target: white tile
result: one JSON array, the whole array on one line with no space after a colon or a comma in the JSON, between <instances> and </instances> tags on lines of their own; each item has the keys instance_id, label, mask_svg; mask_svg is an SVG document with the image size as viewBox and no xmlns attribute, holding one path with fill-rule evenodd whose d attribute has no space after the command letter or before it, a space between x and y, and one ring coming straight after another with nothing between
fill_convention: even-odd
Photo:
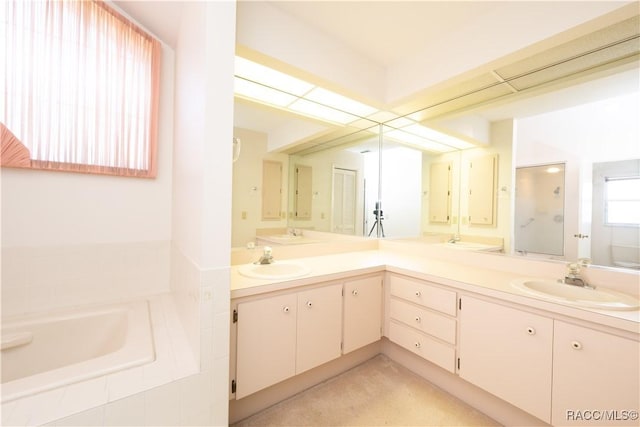
<instances>
[{"instance_id":1,"label":"white tile","mask_svg":"<svg viewBox=\"0 0 640 427\"><path fill-rule=\"evenodd\" d=\"M214 320L214 327L212 332L213 354L214 359L230 355L229 354L230 330L230 312L229 310L225 313L220 313L215 315Z\"/></svg>"},{"instance_id":2,"label":"white tile","mask_svg":"<svg viewBox=\"0 0 640 427\"><path fill-rule=\"evenodd\" d=\"M27 292L27 297L28 311L31 312L46 311L52 309L52 302L54 298L54 289L50 287L34 287L30 286L26 288Z\"/></svg>"},{"instance_id":3,"label":"white tile","mask_svg":"<svg viewBox=\"0 0 640 427\"><path fill-rule=\"evenodd\" d=\"M3 249L1 260L1 280L3 289L23 287L29 285L28 262L28 258L12 250Z\"/></svg>"},{"instance_id":4,"label":"white tile","mask_svg":"<svg viewBox=\"0 0 640 427\"><path fill-rule=\"evenodd\" d=\"M26 313L28 309L27 287L15 288L6 288L2 287L2 299L1 304L3 316L11 316Z\"/></svg>"},{"instance_id":5,"label":"white tile","mask_svg":"<svg viewBox=\"0 0 640 427\"><path fill-rule=\"evenodd\" d=\"M175 426L179 425L180 419L180 389L178 383L170 383L159 387L154 388L144 393L145 399L145 425L150 426Z\"/></svg>"},{"instance_id":6,"label":"white tile","mask_svg":"<svg viewBox=\"0 0 640 427\"><path fill-rule=\"evenodd\" d=\"M104 420L104 426L142 426L145 422L145 397L143 393L140 393L127 398L108 403L105 407Z\"/></svg>"},{"instance_id":7,"label":"white tile","mask_svg":"<svg viewBox=\"0 0 640 427\"><path fill-rule=\"evenodd\" d=\"M202 373L187 377L179 381L181 391L180 395L181 399L181 425L185 426L196 425L211 425L212 383L212 377L210 373Z\"/></svg>"},{"instance_id":8,"label":"white tile","mask_svg":"<svg viewBox=\"0 0 640 427\"><path fill-rule=\"evenodd\" d=\"M144 388L148 389L166 384L174 380L173 375L174 365L171 354L169 359L165 353L164 357L159 355L155 362L147 365L143 365L143 380Z\"/></svg>"},{"instance_id":9,"label":"white tile","mask_svg":"<svg viewBox=\"0 0 640 427\"><path fill-rule=\"evenodd\" d=\"M81 382L65 388L65 392L60 404L60 413L73 413L83 411L93 407L107 403L107 397L106 376L97 378Z\"/></svg>"},{"instance_id":10,"label":"white tile","mask_svg":"<svg viewBox=\"0 0 640 427\"><path fill-rule=\"evenodd\" d=\"M28 400L31 408L31 416L29 422L30 425L39 425L53 421L62 415L59 411L60 403L65 392L63 387L34 395L24 400Z\"/></svg>"},{"instance_id":11,"label":"white tile","mask_svg":"<svg viewBox=\"0 0 640 427\"><path fill-rule=\"evenodd\" d=\"M108 400L109 402L124 398L138 392L145 390L144 383L143 367L140 366L111 374L107 376L107 380Z\"/></svg>"},{"instance_id":12,"label":"white tile","mask_svg":"<svg viewBox=\"0 0 640 427\"><path fill-rule=\"evenodd\" d=\"M104 422L104 406L100 406L64 418L56 421L55 425L58 426L103 426Z\"/></svg>"},{"instance_id":13,"label":"white tile","mask_svg":"<svg viewBox=\"0 0 640 427\"><path fill-rule=\"evenodd\" d=\"M212 329L201 329L200 334L200 370L203 372L208 372L212 370L213 362L213 333Z\"/></svg>"}]
</instances>

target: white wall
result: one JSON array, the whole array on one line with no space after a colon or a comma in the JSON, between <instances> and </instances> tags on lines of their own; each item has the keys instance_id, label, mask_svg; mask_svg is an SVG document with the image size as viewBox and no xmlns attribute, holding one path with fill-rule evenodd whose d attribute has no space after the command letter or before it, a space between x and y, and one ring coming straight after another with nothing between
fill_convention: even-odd
<instances>
[{"instance_id":1,"label":"white wall","mask_svg":"<svg viewBox=\"0 0 640 427\"><path fill-rule=\"evenodd\" d=\"M287 212L289 156L285 154L267 152L268 141L266 134L236 127L233 134L241 140L241 151L238 160L233 163L232 241L232 247L244 247L249 242L255 242L257 228L287 228L287 219L262 221L262 195L263 187L262 182L263 160L272 160L281 162L283 167L281 208L282 212ZM243 212L247 214L243 219Z\"/></svg>"},{"instance_id":2,"label":"white wall","mask_svg":"<svg viewBox=\"0 0 640 427\"><path fill-rule=\"evenodd\" d=\"M382 196L384 217L383 224L386 237L398 238L403 237L416 237L420 235L422 195L422 151L401 147L382 150ZM371 211L366 213L371 216ZM373 215L371 220L375 221Z\"/></svg>"},{"instance_id":3,"label":"white wall","mask_svg":"<svg viewBox=\"0 0 640 427\"><path fill-rule=\"evenodd\" d=\"M235 2L191 2L184 4L176 52L176 85L173 204L173 240L172 265L179 267L179 274L172 274L171 286L179 301L181 312L186 324L199 335L192 338L192 345L200 350L201 373L193 377L192 382L200 397L196 402L190 402L190 411L183 413L182 425L226 425L228 421L229 321L232 169L233 113L233 76L235 41Z\"/></svg>"},{"instance_id":4,"label":"white wall","mask_svg":"<svg viewBox=\"0 0 640 427\"><path fill-rule=\"evenodd\" d=\"M61 172L2 168L2 301L3 315L40 311L61 307L169 291L169 242L171 238L171 211L173 115L174 51L163 45L162 57L158 143L158 173L156 179L146 179Z\"/></svg>"}]
</instances>

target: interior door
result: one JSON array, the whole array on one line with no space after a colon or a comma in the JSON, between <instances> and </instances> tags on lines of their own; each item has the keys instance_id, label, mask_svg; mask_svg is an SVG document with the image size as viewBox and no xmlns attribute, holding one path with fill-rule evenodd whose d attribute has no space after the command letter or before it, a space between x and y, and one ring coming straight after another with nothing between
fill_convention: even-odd
<instances>
[{"instance_id":1,"label":"interior door","mask_svg":"<svg viewBox=\"0 0 640 427\"><path fill-rule=\"evenodd\" d=\"M332 231L337 233L346 234L356 234L356 171L352 170L337 168L333 168L332 225Z\"/></svg>"}]
</instances>

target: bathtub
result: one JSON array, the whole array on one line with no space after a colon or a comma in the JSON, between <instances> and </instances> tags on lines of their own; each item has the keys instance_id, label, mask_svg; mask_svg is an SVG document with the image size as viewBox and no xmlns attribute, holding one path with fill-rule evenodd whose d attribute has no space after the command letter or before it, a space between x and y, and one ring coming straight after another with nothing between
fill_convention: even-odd
<instances>
[{"instance_id":1,"label":"bathtub","mask_svg":"<svg viewBox=\"0 0 640 427\"><path fill-rule=\"evenodd\" d=\"M42 315L8 319L3 321L1 334L2 342L1 358L2 374L2 404L23 397L152 362L155 356L148 301L137 301L118 305L100 306L56 312Z\"/></svg>"}]
</instances>

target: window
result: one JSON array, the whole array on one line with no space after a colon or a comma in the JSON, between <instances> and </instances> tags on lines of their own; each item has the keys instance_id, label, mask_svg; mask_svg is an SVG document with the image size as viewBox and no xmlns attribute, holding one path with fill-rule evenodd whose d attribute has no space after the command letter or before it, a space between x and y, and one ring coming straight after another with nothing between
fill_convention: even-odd
<instances>
[{"instance_id":1,"label":"window","mask_svg":"<svg viewBox=\"0 0 640 427\"><path fill-rule=\"evenodd\" d=\"M640 176L628 177L605 178L605 221L607 225L640 226Z\"/></svg>"},{"instance_id":2,"label":"window","mask_svg":"<svg viewBox=\"0 0 640 427\"><path fill-rule=\"evenodd\" d=\"M0 89L3 100L0 104L0 121L3 125L2 135L11 135L14 146L17 141L29 150L30 164L25 167L130 176L154 177L156 173L157 126L160 58L160 43L102 1L61 0L39 1L7 0L0 8L0 40L7 54L0 61ZM6 147L3 136L3 154Z\"/></svg>"}]
</instances>

